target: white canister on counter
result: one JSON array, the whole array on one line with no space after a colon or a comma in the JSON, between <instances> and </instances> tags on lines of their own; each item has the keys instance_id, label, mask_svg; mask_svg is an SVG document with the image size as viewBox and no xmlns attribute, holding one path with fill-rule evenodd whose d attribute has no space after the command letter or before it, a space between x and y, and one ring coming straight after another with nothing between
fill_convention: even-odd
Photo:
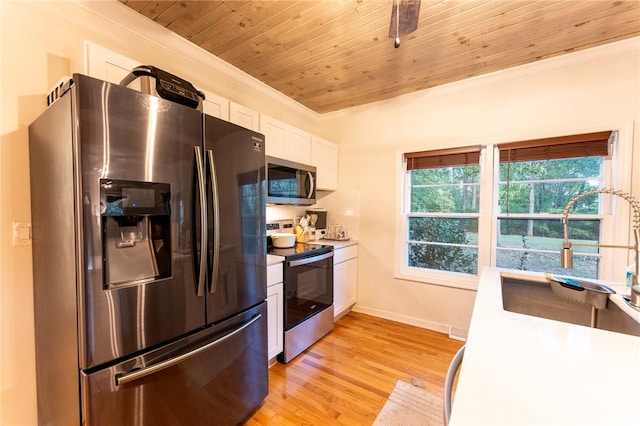
<instances>
[{"instance_id":1,"label":"white canister on counter","mask_svg":"<svg viewBox=\"0 0 640 426\"><path fill-rule=\"evenodd\" d=\"M307 241L316 241L318 240L317 236L316 229L312 227L308 227L306 230L307 237Z\"/></svg>"}]
</instances>

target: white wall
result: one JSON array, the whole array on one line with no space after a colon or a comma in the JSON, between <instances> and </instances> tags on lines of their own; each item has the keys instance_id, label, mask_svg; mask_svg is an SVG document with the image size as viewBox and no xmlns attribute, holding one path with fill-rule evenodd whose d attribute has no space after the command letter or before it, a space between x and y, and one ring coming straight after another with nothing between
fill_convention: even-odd
<instances>
[{"instance_id":1,"label":"white wall","mask_svg":"<svg viewBox=\"0 0 640 426\"><path fill-rule=\"evenodd\" d=\"M402 280L394 278L394 256L396 244L396 221L400 209L397 175L398 153L402 150L430 149L490 142L505 142L626 127L627 144L635 137L635 182L639 179L640 146L637 123L640 123L640 39L636 38L494 74L464 81L370 105L329 114L323 117L326 138L340 142L340 194L334 194L319 202L328 209L347 210L349 204L359 203L355 208L360 212L357 233L359 242L357 310L444 331L451 325L467 327L469 323L475 292L471 291ZM348 193L355 195L354 200L332 202ZM635 197L640 198L640 185L633 188ZM628 186L631 180L628 169L624 171ZM635 136L631 135L636 122Z\"/></svg>"},{"instance_id":2,"label":"white wall","mask_svg":"<svg viewBox=\"0 0 640 426\"><path fill-rule=\"evenodd\" d=\"M638 120L638 53L632 56L532 77L509 80L509 72L502 75L505 81L481 80L478 86L462 83L320 118L257 88L257 83L237 72L237 77L216 70L209 55L197 53L189 46L179 53L165 46L181 45L171 35L159 30L151 38L147 20L140 24L146 31L144 36L126 29L122 24L139 18L119 4L99 2L83 5L64 2L20 2L0 1L1 35L1 56L0 235L1 402L0 425L34 425L36 421L31 253L29 246L12 246L11 239L13 221L30 221L28 144L27 127L45 108L45 93L62 75L76 71L71 65L81 52L83 40L89 40L126 56L167 69L202 87L310 132L318 134L340 145L340 192L326 195L319 203L333 211L336 219L351 227L360 243L359 278L359 305L362 310L435 328L444 324L467 325L475 293L393 279L393 253L396 205L395 156L398 149L415 147L446 146L502 137L517 139L525 136L572 132L596 126ZM96 14L96 10L103 10L108 19Z\"/></svg>"},{"instance_id":3,"label":"white wall","mask_svg":"<svg viewBox=\"0 0 640 426\"><path fill-rule=\"evenodd\" d=\"M317 115L228 65L220 66L222 61L181 39L115 1L84 3L53 1L38 2L4 1L0 2L1 34L1 83L0 208L0 291L1 347L0 386L1 392L0 425L36 425L35 369L31 246L12 246L12 227L14 222L30 222L28 139L28 126L46 107L46 93L62 76L81 71L83 43L88 40L120 54L165 69L190 81L197 87L211 91L238 103L270 115L312 133L317 133ZM129 25L145 35L129 30L125 25Z\"/></svg>"}]
</instances>

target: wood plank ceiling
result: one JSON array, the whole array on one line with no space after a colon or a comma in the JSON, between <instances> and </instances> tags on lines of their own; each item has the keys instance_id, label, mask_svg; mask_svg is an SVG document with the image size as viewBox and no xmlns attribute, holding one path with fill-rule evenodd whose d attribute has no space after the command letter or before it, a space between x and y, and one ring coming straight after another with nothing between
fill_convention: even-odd
<instances>
[{"instance_id":1,"label":"wood plank ceiling","mask_svg":"<svg viewBox=\"0 0 640 426\"><path fill-rule=\"evenodd\" d=\"M401 38L401 46L397 50L388 36L393 2L389 0L211 1L152 1L118 0L122 3L317 112L325 113L390 98L439 85L640 35L640 0L541 0L440 0L422 0L418 30Z\"/></svg>"}]
</instances>

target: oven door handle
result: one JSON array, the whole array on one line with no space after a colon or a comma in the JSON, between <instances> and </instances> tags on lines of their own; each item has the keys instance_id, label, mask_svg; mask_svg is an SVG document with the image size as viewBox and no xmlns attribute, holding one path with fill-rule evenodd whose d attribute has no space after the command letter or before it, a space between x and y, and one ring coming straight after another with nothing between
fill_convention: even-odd
<instances>
[{"instance_id":1,"label":"oven door handle","mask_svg":"<svg viewBox=\"0 0 640 426\"><path fill-rule=\"evenodd\" d=\"M288 264L289 267L294 267L312 263L326 259L334 256L334 252L330 252L325 254L297 260L289 261Z\"/></svg>"}]
</instances>

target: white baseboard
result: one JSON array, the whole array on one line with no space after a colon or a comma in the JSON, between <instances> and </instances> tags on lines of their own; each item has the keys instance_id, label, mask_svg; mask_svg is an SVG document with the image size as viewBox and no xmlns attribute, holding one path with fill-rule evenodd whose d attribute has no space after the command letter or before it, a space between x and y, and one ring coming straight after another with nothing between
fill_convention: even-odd
<instances>
[{"instance_id":1,"label":"white baseboard","mask_svg":"<svg viewBox=\"0 0 640 426\"><path fill-rule=\"evenodd\" d=\"M356 304L353 309L353 311L379 317L422 328L442 333L449 335L451 327L449 324L443 324L418 318L410 316L397 314L392 312L366 307Z\"/></svg>"}]
</instances>

